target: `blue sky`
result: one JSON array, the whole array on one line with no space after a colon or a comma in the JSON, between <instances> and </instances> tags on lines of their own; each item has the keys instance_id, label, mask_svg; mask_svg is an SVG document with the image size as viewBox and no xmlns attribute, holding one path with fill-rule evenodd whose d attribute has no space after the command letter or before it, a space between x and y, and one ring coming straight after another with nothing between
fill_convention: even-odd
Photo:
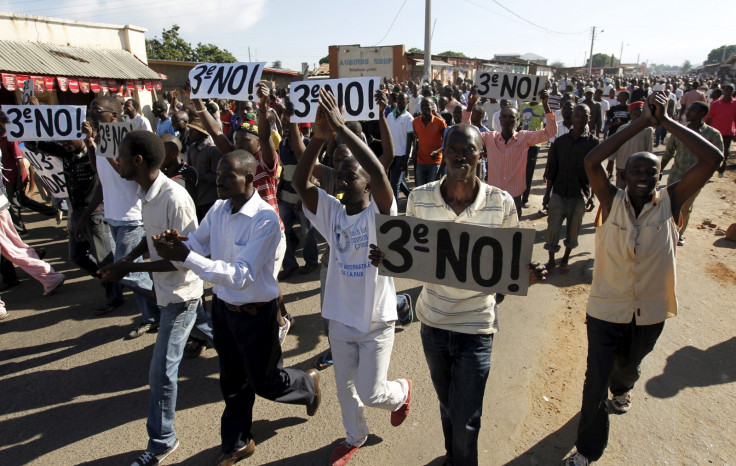
<instances>
[{"instance_id":1,"label":"blue sky","mask_svg":"<svg viewBox=\"0 0 736 466\"><path fill-rule=\"evenodd\" d=\"M726 43L736 43L731 13L723 11L728 2L699 1L692 9L674 8L677 3L622 0L615 3L594 1L595 8L584 9L585 2L562 1L460 0L432 0L432 17L435 22L432 50L437 53L447 50L461 51L467 55L488 58L501 53L535 53L570 66L581 65L590 48L590 28L596 26L594 53L620 54L623 41L623 59L624 63L643 62L678 65L689 59L696 67L705 59L710 50ZM160 36L162 30L176 23L181 26L180 34L188 43L213 43L232 52L241 61L248 61L248 46L253 62L281 60L284 66L298 71L301 62L308 62L311 66L328 53L328 45L359 44L365 46L405 44L406 48L423 47L425 0L372 0L365 2L342 0L315 0L308 2L293 0L245 0L241 1L195 0L166 1L162 0L0 0L0 10L21 13L118 24L134 24L148 29L147 37Z\"/></svg>"}]
</instances>

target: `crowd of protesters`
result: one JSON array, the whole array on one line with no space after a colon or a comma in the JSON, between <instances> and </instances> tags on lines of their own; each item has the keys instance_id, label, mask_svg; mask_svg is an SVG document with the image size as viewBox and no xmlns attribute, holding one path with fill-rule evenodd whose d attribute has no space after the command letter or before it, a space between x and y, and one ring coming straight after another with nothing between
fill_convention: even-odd
<instances>
[{"instance_id":1,"label":"crowd of protesters","mask_svg":"<svg viewBox=\"0 0 736 466\"><path fill-rule=\"evenodd\" d=\"M167 93L152 106L153 122L143 116L136 100L112 95L99 95L89 106L82 141L25 143L29 149L60 159L66 181L69 261L104 283L104 304L93 313L106 315L125 303L124 288L131 290L142 318L127 338L157 333L149 374L148 445L133 465L158 465L180 445L174 427L178 368L183 357L196 357L213 346L220 360L220 382L225 405L221 427L222 445L216 464L228 466L255 453L251 415L256 395L282 403L304 405L312 417L322 403L318 370L333 366L346 437L331 453L330 464L345 465L369 437L363 406L388 410L392 426L400 426L411 412L412 380L387 380L395 326L420 321L422 346L439 402L447 464L477 465L481 412L501 294L472 292L449 286L425 284L415 304L409 294L397 293L392 278L377 274L384 253L376 246L376 214L409 216L495 228L516 228L530 207L533 183L544 186L540 212L549 221L543 246L550 256L546 264L529 264L530 281L544 280L551 272L568 273L585 212L597 208L594 279L587 309L588 360L576 449L566 461L572 466L600 459L608 439L608 408L628 412L641 361L653 348L667 318L676 315L675 249L685 244L685 228L696 197L711 176L725 177L730 144L736 133L736 104L730 82L682 77L561 77L527 102L481 98L470 79L396 82L385 78L374 98L380 111L377 121L345 122L332 93L322 90L315 123L293 123L288 91L258 83L256 102L188 99L185 92ZM46 250L29 248L21 239L33 234L22 221L22 207L58 217L63 205L34 202L25 193L29 178L18 143L5 138L6 116L0 112L0 128L4 190L0 220L1 273L6 286L17 286L13 263L43 284L45 296L57 292L66 278L42 260ZM308 275L320 269L321 309L331 346L307 372L282 367L281 347L293 322L279 285L295 273ZM126 120L136 127L122 142L117 159L97 156L98 124ZM547 148L547 164L541 179L534 180L537 158ZM666 186L657 185L668 162L674 161ZM204 283L212 284L212 298L205 304ZM667 146L662 160L652 152L660 145ZM0 319L9 316L0 300ZM566 251L556 260L562 238ZM319 241L327 243L320 259Z\"/></svg>"}]
</instances>

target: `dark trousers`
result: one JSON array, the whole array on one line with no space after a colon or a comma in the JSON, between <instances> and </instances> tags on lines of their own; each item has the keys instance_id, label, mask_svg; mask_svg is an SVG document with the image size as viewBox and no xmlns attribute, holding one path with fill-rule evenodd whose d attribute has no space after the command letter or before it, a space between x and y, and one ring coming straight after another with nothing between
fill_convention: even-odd
<instances>
[{"instance_id":1,"label":"dark trousers","mask_svg":"<svg viewBox=\"0 0 736 466\"><path fill-rule=\"evenodd\" d=\"M221 419L222 453L228 453L241 448L251 441L252 412L256 394L270 400L283 403L308 405L314 397L314 382L311 376L299 370L282 368L282 352L278 341L277 300L273 300L260 307L255 315L227 310L224 302L214 294L212 304L212 320L214 344L219 356L221 389L225 402L225 409Z\"/></svg>"},{"instance_id":2,"label":"dark trousers","mask_svg":"<svg viewBox=\"0 0 736 466\"><path fill-rule=\"evenodd\" d=\"M609 386L613 396L619 396L631 390L640 376L640 363L647 354L651 352L664 326L664 322L645 326L636 326L634 319L628 324L613 323L587 316L588 353L580 420L576 445L578 451L591 461L596 461L602 456L608 440L609 424L607 402Z\"/></svg>"},{"instance_id":3,"label":"dark trousers","mask_svg":"<svg viewBox=\"0 0 736 466\"><path fill-rule=\"evenodd\" d=\"M718 169L718 173L724 173L726 168L728 157L729 159L729 151L731 143L735 136L723 136L724 149L723 153L724 157L722 162Z\"/></svg>"},{"instance_id":4,"label":"dark trousers","mask_svg":"<svg viewBox=\"0 0 736 466\"><path fill-rule=\"evenodd\" d=\"M13 223L19 235L24 235L28 233L21 216L21 207L25 207L47 216L52 217L56 216L56 209L50 206L38 202L27 197L23 190L18 189L15 185L7 184L5 187L9 203L9 212Z\"/></svg>"},{"instance_id":5,"label":"dark trousers","mask_svg":"<svg viewBox=\"0 0 736 466\"><path fill-rule=\"evenodd\" d=\"M537 160L539 149L539 147L535 146L531 146L528 150L527 156L526 175L526 188L522 195L522 204L527 203L529 196L531 188L532 180Z\"/></svg>"},{"instance_id":6,"label":"dark trousers","mask_svg":"<svg viewBox=\"0 0 736 466\"><path fill-rule=\"evenodd\" d=\"M14 265L11 261L7 259L3 256L0 256L0 274L2 274L2 283L9 284L14 283L18 280Z\"/></svg>"}]
</instances>

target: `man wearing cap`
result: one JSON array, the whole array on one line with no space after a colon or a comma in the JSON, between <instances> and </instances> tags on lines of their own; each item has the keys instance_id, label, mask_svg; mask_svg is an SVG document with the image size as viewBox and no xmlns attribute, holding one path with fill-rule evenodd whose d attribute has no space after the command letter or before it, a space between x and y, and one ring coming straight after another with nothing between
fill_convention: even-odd
<instances>
[{"instance_id":1,"label":"man wearing cap","mask_svg":"<svg viewBox=\"0 0 736 466\"><path fill-rule=\"evenodd\" d=\"M613 175L614 160L616 169L616 187L622 189L626 189L626 182L624 176L624 171L628 158L633 154L639 152L652 152L653 148L654 132L654 127L647 126L634 136L627 140L609 159L606 169L610 179ZM618 129L619 131L631 124L642 115L642 110L646 104L642 101L636 101L629 105L628 110L631 121Z\"/></svg>"},{"instance_id":2,"label":"man wearing cap","mask_svg":"<svg viewBox=\"0 0 736 466\"><path fill-rule=\"evenodd\" d=\"M217 165L221 156L220 152L214 144L212 139L207 133L200 120L193 120L187 124L189 132L188 140L190 144L187 150L187 163L195 169L198 175L196 207L198 221L201 221L217 199L216 184L216 175Z\"/></svg>"}]
</instances>

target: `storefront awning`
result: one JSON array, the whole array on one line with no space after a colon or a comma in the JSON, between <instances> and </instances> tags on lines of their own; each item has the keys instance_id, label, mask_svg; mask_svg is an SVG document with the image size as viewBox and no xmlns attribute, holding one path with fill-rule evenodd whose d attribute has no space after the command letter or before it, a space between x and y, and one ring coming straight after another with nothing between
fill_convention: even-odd
<instances>
[{"instance_id":1,"label":"storefront awning","mask_svg":"<svg viewBox=\"0 0 736 466\"><path fill-rule=\"evenodd\" d=\"M121 50L68 47L32 42L0 40L0 71L6 73L36 75L56 75L86 78L101 78L125 80L136 79L161 80L161 76L129 52Z\"/></svg>"}]
</instances>

